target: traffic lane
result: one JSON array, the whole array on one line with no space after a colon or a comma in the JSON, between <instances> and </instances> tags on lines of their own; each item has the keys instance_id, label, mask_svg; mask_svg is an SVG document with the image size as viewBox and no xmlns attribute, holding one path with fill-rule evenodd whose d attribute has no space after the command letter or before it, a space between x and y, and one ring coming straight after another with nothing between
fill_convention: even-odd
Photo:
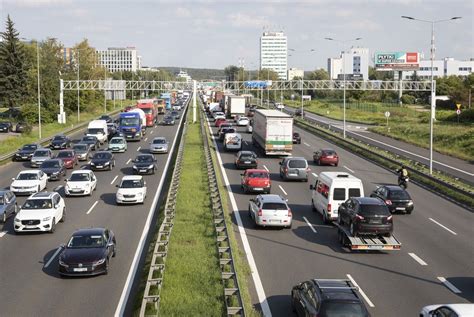
<instances>
[{"instance_id":1,"label":"traffic lane","mask_svg":"<svg viewBox=\"0 0 474 317\"><path fill-rule=\"evenodd\" d=\"M131 260L128 256L125 260L123 255L133 254L136 247L136 242L141 234L141 230L152 200L148 196L144 206L122 207L118 208L112 203L115 195L115 187L112 191L109 181L112 176L111 172L97 172L99 183L97 192L93 195L101 197L108 196L104 201L104 205L98 204L90 214L86 216L86 210L93 204L94 196L90 199L86 198L87 203L78 197L65 199L68 210L68 218L64 224L59 225L56 233L52 235L44 235L50 239L40 239L44 236L30 235L34 242L29 241L27 245L17 245L25 241L19 240L25 236L10 236L17 242L8 244L8 240L0 241L1 248L10 250L2 250L2 257L0 261L3 267L16 267L7 263L22 261L24 267L20 271L30 273L22 275L26 282L36 285L52 284L51 290L41 293L52 299L59 298L71 292L69 279L51 279L52 276L57 277L57 258L52 261L45 274L31 274L30 272L38 272L37 268L31 264L38 261L26 261L29 248L35 249L32 259L50 258L59 244L65 243L72 232L78 228L92 226L106 226L112 229L117 236L119 251L116 258L111 261L111 270L110 277L94 279L85 279L85 281L94 280L93 284L80 282L78 286L74 283L73 294L67 298L77 298L74 303L64 303L65 306L55 307L56 311L67 311L77 304L76 311L84 313L88 306L94 316L98 312L90 303L96 301L97 307L103 307L105 315L112 315L121 292L121 288L127 275ZM25 294L25 290L16 288L17 280L2 281L2 285L10 286L2 289L10 291L7 297L1 296L0 302L7 300L13 301L20 296L27 298L40 297L39 302L48 303L48 299L34 294ZM149 189L156 187L164 164L160 164L160 172L156 176L146 177ZM156 133L172 137L177 127L159 127ZM3 254L14 254L17 249L25 250L27 254L21 258L9 256L7 260ZM117 299L108 301L104 307L103 298L96 295L104 293ZM131 143L130 148L124 155L130 154L134 156L139 145ZM22 315L36 314L37 310L31 311L35 306L28 305ZM14 310L10 314L19 314L18 307L11 306ZM83 283L86 287L93 286L93 292L88 289L80 288ZM168 155L158 155L159 160L164 159ZM45 313L51 313L50 307L45 307ZM120 163L124 164L125 156ZM119 280L122 284L116 284ZM58 297L53 296L54 292ZM80 304L89 304L84 306Z\"/></svg>"}]
</instances>

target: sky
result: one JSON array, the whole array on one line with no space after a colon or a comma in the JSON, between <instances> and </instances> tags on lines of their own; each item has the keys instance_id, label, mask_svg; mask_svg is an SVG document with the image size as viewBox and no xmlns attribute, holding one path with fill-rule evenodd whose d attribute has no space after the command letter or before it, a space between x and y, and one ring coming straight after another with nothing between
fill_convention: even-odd
<instances>
[{"instance_id":1,"label":"sky","mask_svg":"<svg viewBox=\"0 0 474 317\"><path fill-rule=\"evenodd\" d=\"M473 30L474 2L470 0L397 0L259 0L249 1L227 0L128 0L0 0L0 16L3 25L9 13L21 37L30 39L58 38L67 48L87 38L90 45L98 48L136 46L144 66L173 66L195 68L223 68L229 65L239 65L239 60L244 60L245 69L257 69L259 62L259 39L263 31L284 31L288 38L288 47L295 50L288 59L288 66L311 70L327 67L327 57L337 57L341 49L356 46L369 48L371 56L375 52L406 51L423 53L426 60L430 58L431 24L403 19L402 15L428 20L440 20L458 16L463 19L439 23L435 27L436 58L451 57L462 60L474 58L474 37ZM324 40L325 36L344 41L361 37L360 41L343 43Z\"/></svg>"}]
</instances>

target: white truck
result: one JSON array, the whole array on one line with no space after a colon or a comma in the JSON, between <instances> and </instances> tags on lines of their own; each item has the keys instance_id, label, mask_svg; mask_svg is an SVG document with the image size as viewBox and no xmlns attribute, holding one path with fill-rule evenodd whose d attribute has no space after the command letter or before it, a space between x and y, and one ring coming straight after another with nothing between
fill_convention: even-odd
<instances>
[{"instance_id":1,"label":"white truck","mask_svg":"<svg viewBox=\"0 0 474 317\"><path fill-rule=\"evenodd\" d=\"M286 114L276 110L268 110L256 109L253 121L252 141L254 145L261 147L264 151L266 155L291 155L293 143L292 141L293 133L293 118Z\"/></svg>"},{"instance_id":2,"label":"white truck","mask_svg":"<svg viewBox=\"0 0 474 317\"><path fill-rule=\"evenodd\" d=\"M245 115L246 111L245 110L245 101L246 103L245 97L241 96L229 96L228 99L228 105L226 111L227 117L229 118L233 118L238 115Z\"/></svg>"},{"instance_id":3,"label":"white truck","mask_svg":"<svg viewBox=\"0 0 474 317\"><path fill-rule=\"evenodd\" d=\"M99 140L100 144L104 144L108 139L108 131L107 122L104 120L94 120L89 123L86 133L87 136L95 136Z\"/></svg>"}]
</instances>

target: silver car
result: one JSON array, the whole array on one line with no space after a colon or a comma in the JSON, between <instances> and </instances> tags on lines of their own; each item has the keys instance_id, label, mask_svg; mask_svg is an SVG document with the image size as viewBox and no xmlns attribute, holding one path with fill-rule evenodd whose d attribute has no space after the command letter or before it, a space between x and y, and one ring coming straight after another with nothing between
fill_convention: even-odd
<instances>
[{"instance_id":1,"label":"silver car","mask_svg":"<svg viewBox=\"0 0 474 317\"><path fill-rule=\"evenodd\" d=\"M17 210L17 204L16 197L12 191L8 190L1 190L0 193L0 220L2 223L6 223L7 218L12 215L16 214Z\"/></svg>"},{"instance_id":2,"label":"silver car","mask_svg":"<svg viewBox=\"0 0 474 317\"><path fill-rule=\"evenodd\" d=\"M249 215L255 222L256 226L276 226L280 227L291 228L292 224L292 213L287 203L287 200L278 195L269 194L255 196L257 197L250 200L248 209Z\"/></svg>"},{"instance_id":3,"label":"silver car","mask_svg":"<svg viewBox=\"0 0 474 317\"><path fill-rule=\"evenodd\" d=\"M165 137L155 137L150 144L150 152L153 153L167 153L168 151L168 147L169 143L166 139Z\"/></svg>"},{"instance_id":4,"label":"silver car","mask_svg":"<svg viewBox=\"0 0 474 317\"><path fill-rule=\"evenodd\" d=\"M78 143L74 145L73 145L72 149L73 149L75 153L78 160L80 161L84 161L88 160L90 153L90 147L88 144Z\"/></svg>"},{"instance_id":5,"label":"silver car","mask_svg":"<svg viewBox=\"0 0 474 317\"><path fill-rule=\"evenodd\" d=\"M308 163L306 159L302 157L288 157L283 159L280 163L280 177L285 180L302 180L306 182L308 181L309 174L310 170Z\"/></svg>"},{"instance_id":6,"label":"silver car","mask_svg":"<svg viewBox=\"0 0 474 317\"><path fill-rule=\"evenodd\" d=\"M30 165L32 167L38 167L45 161L53 158L53 154L51 150L47 148L41 148L36 150L33 154L31 158Z\"/></svg>"}]
</instances>

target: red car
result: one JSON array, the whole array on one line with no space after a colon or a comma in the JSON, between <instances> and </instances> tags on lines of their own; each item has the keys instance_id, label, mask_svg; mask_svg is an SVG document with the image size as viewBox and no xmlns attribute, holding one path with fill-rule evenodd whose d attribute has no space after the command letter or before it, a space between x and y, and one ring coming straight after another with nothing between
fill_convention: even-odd
<instances>
[{"instance_id":1,"label":"red car","mask_svg":"<svg viewBox=\"0 0 474 317\"><path fill-rule=\"evenodd\" d=\"M339 158L336 152L332 149L321 149L315 152L314 153L313 158L314 162L318 164L319 165L333 165L337 167L339 162Z\"/></svg>"},{"instance_id":2,"label":"red car","mask_svg":"<svg viewBox=\"0 0 474 317\"><path fill-rule=\"evenodd\" d=\"M242 174L241 186L244 192L244 193L255 192L261 192L269 194L271 189L271 185L270 174L269 172L263 169L248 169Z\"/></svg>"},{"instance_id":3,"label":"red car","mask_svg":"<svg viewBox=\"0 0 474 317\"><path fill-rule=\"evenodd\" d=\"M215 127L220 127L221 124L226 123L226 119L221 118L217 118L219 119L215 120Z\"/></svg>"},{"instance_id":4,"label":"red car","mask_svg":"<svg viewBox=\"0 0 474 317\"><path fill-rule=\"evenodd\" d=\"M78 160L76 155L74 151L72 150L60 150L55 158L62 160L64 164L64 165L67 169L71 169L75 167L74 166L78 164Z\"/></svg>"}]
</instances>

